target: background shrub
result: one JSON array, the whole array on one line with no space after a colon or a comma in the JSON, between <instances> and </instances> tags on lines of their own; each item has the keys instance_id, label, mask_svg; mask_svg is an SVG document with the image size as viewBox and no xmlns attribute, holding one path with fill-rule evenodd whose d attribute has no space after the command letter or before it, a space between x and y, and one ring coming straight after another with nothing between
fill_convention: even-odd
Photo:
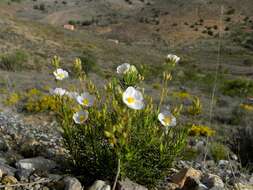
<instances>
[{"instance_id":1,"label":"background shrub","mask_svg":"<svg viewBox=\"0 0 253 190\"><path fill-rule=\"evenodd\" d=\"M21 70L24 66L24 65L28 60L28 55L24 52L19 50L5 55L3 55L0 59L0 68L4 70L12 71Z\"/></svg>"},{"instance_id":2,"label":"background shrub","mask_svg":"<svg viewBox=\"0 0 253 190\"><path fill-rule=\"evenodd\" d=\"M242 97L249 96L253 95L253 82L249 80L243 79L233 79L235 80L231 80L225 81L225 82L222 88L223 95L224 94L230 96L237 96Z\"/></svg>"},{"instance_id":3,"label":"background shrub","mask_svg":"<svg viewBox=\"0 0 253 190\"><path fill-rule=\"evenodd\" d=\"M236 130L233 134L233 140L231 146L232 150L239 155L242 165L247 167L252 167L253 161L253 141L252 137L253 135L253 131L252 126L244 126L237 128ZM249 168L252 170L253 168Z\"/></svg>"},{"instance_id":4,"label":"background shrub","mask_svg":"<svg viewBox=\"0 0 253 190\"><path fill-rule=\"evenodd\" d=\"M215 161L223 160L227 160L230 152L229 148L223 144L216 142L214 142L210 144L210 151L211 155Z\"/></svg>"},{"instance_id":5,"label":"background shrub","mask_svg":"<svg viewBox=\"0 0 253 190\"><path fill-rule=\"evenodd\" d=\"M82 64L82 68L85 73L88 74L93 71L99 71L96 69L98 69L97 65L97 61L95 57L92 53L91 51L85 50L79 58L80 58Z\"/></svg>"}]
</instances>

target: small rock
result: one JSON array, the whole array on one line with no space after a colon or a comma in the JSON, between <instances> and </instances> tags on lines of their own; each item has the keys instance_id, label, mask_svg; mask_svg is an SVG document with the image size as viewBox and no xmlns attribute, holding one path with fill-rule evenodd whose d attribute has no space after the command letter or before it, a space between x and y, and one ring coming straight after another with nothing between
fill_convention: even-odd
<instances>
[{"instance_id":1,"label":"small rock","mask_svg":"<svg viewBox=\"0 0 253 190\"><path fill-rule=\"evenodd\" d=\"M250 184L252 184L253 186L253 174L252 174L249 180Z\"/></svg>"},{"instance_id":2,"label":"small rock","mask_svg":"<svg viewBox=\"0 0 253 190\"><path fill-rule=\"evenodd\" d=\"M233 160L237 161L238 159L237 155L236 154L232 154L231 157Z\"/></svg>"},{"instance_id":3,"label":"small rock","mask_svg":"<svg viewBox=\"0 0 253 190\"><path fill-rule=\"evenodd\" d=\"M202 174L201 171L193 169L194 168L185 168L183 169L178 173L172 176L171 179L172 182L178 184L181 189L183 187L185 182L188 177L189 177L196 180L200 180Z\"/></svg>"},{"instance_id":4,"label":"small rock","mask_svg":"<svg viewBox=\"0 0 253 190\"><path fill-rule=\"evenodd\" d=\"M6 164L4 164L0 163L0 169L2 172L2 173L10 176L14 176L14 174L16 171L16 169Z\"/></svg>"},{"instance_id":5,"label":"small rock","mask_svg":"<svg viewBox=\"0 0 253 190\"><path fill-rule=\"evenodd\" d=\"M5 158L1 157L0 158L0 164L6 164L7 162L7 160Z\"/></svg>"},{"instance_id":6,"label":"small rock","mask_svg":"<svg viewBox=\"0 0 253 190\"><path fill-rule=\"evenodd\" d=\"M208 160L204 162L202 162L202 166L205 166L207 168L213 168L217 167L215 161L213 160Z\"/></svg>"},{"instance_id":7,"label":"small rock","mask_svg":"<svg viewBox=\"0 0 253 190\"><path fill-rule=\"evenodd\" d=\"M33 188L33 190L38 190L42 187L41 186L40 184L36 184Z\"/></svg>"},{"instance_id":8,"label":"small rock","mask_svg":"<svg viewBox=\"0 0 253 190\"><path fill-rule=\"evenodd\" d=\"M7 185L8 184L9 185L17 183L19 181L14 177L12 176L8 176L8 175L4 177L3 178L1 182L2 184Z\"/></svg>"},{"instance_id":9,"label":"small rock","mask_svg":"<svg viewBox=\"0 0 253 190\"><path fill-rule=\"evenodd\" d=\"M224 184L222 180L219 176L212 174L206 174L208 175L204 175L202 179L202 182L209 188L223 189L225 185Z\"/></svg>"},{"instance_id":10,"label":"small rock","mask_svg":"<svg viewBox=\"0 0 253 190\"><path fill-rule=\"evenodd\" d=\"M27 158L30 157L35 157L40 155L40 153L44 153L46 151L45 146L41 146L38 141L37 141L34 139L25 139L27 140L23 140L22 145L20 147L20 151L23 156Z\"/></svg>"},{"instance_id":11,"label":"small rock","mask_svg":"<svg viewBox=\"0 0 253 190\"><path fill-rule=\"evenodd\" d=\"M6 159L6 163L9 165L13 165L19 160L23 159L23 157L15 151L10 149L9 151L4 154L6 155L4 155Z\"/></svg>"},{"instance_id":12,"label":"small rock","mask_svg":"<svg viewBox=\"0 0 253 190\"><path fill-rule=\"evenodd\" d=\"M187 177L186 182L185 180L184 186L180 189L183 190L208 190L208 188L197 179L191 178L192 177Z\"/></svg>"},{"instance_id":13,"label":"small rock","mask_svg":"<svg viewBox=\"0 0 253 190\"><path fill-rule=\"evenodd\" d=\"M17 170L15 173L15 177L20 181L24 181L29 178L31 172L27 170Z\"/></svg>"},{"instance_id":14,"label":"small rock","mask_svg":"<svg viewBox=\"0 0 253 190\"><path fill-rule=\"evenodd\" d=\"M6 152L7 150L8 152L8 145L7 145L5 140L2 138L0 138L0 151Z\"/></svg>"},{"instance_id":15,"label":"small rock","mask_svg":"<svg viewBox=\"0 0 253 190\"><path fill-rule=\"evenodd\" d=\"M88 189L91 190L110 190L111 189L109 185L105 184L107 183L101 180L96 180L98 181L95 181L93 185Z\"/></svg>"},{"instance_id":16,"label":"small rock","mask_svg":"<svg viewBox=\"0 0 253 190\"><path fill-rule=\"evenodd\" d=\"M198 187L198 190L208 190L208 187L201 183L200 183Z\"/></svg>"},{"instance_id":17,"label":"small rock","mask_svg":"<svg viewBox=\"0 0 253 190\"><path fill-rule=\"evenodd\" d=\"M62 176L57 174L48 174L47 177L52 181L60 181L62 178Z\"/></svg>"},{"instance_id":18,"label":"small rock","mask_svg":"<svg viewBox=\"0 0 253 190\"><path fill-rule=\"evenodd\" d=\"M117 190L148 190L147 188L143 186L133 182L130 180L126 178L124 181L119 181L117 185Z\"/></svg>"},{"instance_id":19,"label":"small rock","mask_svg":"<svg viewBox=\"0 0 253 190\"><path fill-rule=\"evenodd\" d=\"M4 173L3 172L0 168L0 178L2 178Z\"/></svg>"},{"instance_id":20,"label":"small rock","mask_svg":"<svg viewBox=\"0 0 253 190\"><path fill-rule=\"evenodd\" d=\"M83 189L81 184L78 179L77 179L73 177L65 177L63 180L65 184L65 186L64 190L81 190Z\"/></svg>"},{"instance_id":21,"label":"small rock","mask_svg":"<svg viewBox=\"0 0 253 190\"><path fill-rule=\"evenodd\" d=\"M201 141L201 140L197 142L196 145L196 149L200 152L205 152L206 146L206 142L205 141Z\"/></svg>"},{"instance_id":22,"label":"small rock","mask_svg":"<svg viewBox=\"0 0 253 190\"><path fill-rule=\"evenodd\" d=\"M234 190L253 190L253 185L247 184L238 183L234 185Z\"/></svg>"},{"instance_id":23,"label":"small rock","mask_svg":"<svg viewBox=\"0 0 253 190\"><path fill-rule=\"evenodd\" d=\"M199 182L195 179L191 177L187 177L184 183L184 186L180 189L183 190L197 190L199 185Z\"/></svg>"},{"instance_id":24,"label":"small rock","mask_svg":"<svg viewBox=\"0 0 253 190\"><path fill-rule=\"evenodd\" d=\"M22 169L31 171L38 170L45 171L49 171L55 168L56 167L56 163L54 161L46 159L42 157L34 157L36 158L24 159L20 160L16 163L16 167L22 170Z\"/></svg>"},{"instance_id":25,"label":"small rock","mask_svg":"<svg viewBox=\"0 0 253 190\"><path fill-rule=\"evenodd\" d=\"M166 183L166 188L164 189L169 190L174 190L178 189L179 186L177 184L173 183L168 183L167 185Z\"/></svg>"},{"instance_id":26,"label":"small rock","mask_svg":"<svg viewBox=\"0 0 253 190\"><path fill-rule=\"evenodd\" d=\"M218 164L218 165L220 168L224 168L228 166L229 165L229 161L225 160L220 160Z\"/></svg>"}]
</instances>

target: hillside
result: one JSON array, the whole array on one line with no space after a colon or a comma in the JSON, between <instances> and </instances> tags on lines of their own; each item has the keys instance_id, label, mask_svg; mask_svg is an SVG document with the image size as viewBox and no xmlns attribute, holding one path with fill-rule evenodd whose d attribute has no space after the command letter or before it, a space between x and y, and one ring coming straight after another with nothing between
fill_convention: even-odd
<instances>
[{"instance_id":1,"label":"hillside","mask_svg":"<svg viewBox=\"0 0 253 190\"><path fill-rule=\"evenodd\" d=\"M56 55L60 57L63 68L69 71L71 79L63 83L68 88L72 88L78 81L73 70L74 58L79 57L85 64L85 71L91 79L97 86L102 88L115 74L117 66L123 63L130 63L136 66L146 80L141 85L154 99L155 104L159 102L158 95L162 88L161 79L166 68L164 64L166 56L170 53L178 55L181 59L173 72L173 80L169 85L169 99L164 103L172 105L179 103L186 108L194 103L194 97L199 97L201 104L202 112L194 118L197 125L206 125L216 131L216 136L212 137L212 141L222 144L238 156L241 165L248 173L252 172L253 159L252 154L253 143L251 134L253 130L253 105L252 101L253 93L253 4L250 0L193 0L189 2L184 0L44 0L2 0L0 4L0 100L0 111L5 119L5 114L19 117L25 125L39 126L39 131L44 134L40 122L45 122L45 127L55 122L55 118L46 112L32 113L24 111L24 103L30 97L20 98L21 102L15 102L15 94L22 97L23 93L35 88L44 93L49 89L55 88L58 84L52 76L53 67L51 63L52 58ZM57 148L61 147L59 133L45 129L52 136L57 136ZM73 31L63 28L67 23L76 27ZM193 121L185 116L179 120L183 123L188 123ZM205 137L195 140L207 143ZM23 125L22 127L14 130L23 130ZM23 142L18 140L13 144ZM15 103L10 102L13 98Z\"/></svg>"}]
</instances>

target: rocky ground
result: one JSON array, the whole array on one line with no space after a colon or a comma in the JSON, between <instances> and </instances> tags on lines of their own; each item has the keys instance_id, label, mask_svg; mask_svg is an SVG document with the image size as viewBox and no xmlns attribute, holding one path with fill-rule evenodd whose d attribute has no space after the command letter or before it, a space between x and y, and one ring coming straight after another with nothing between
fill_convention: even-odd
<instances>
[{"instance_id":1,"label":"rocky ground","mask_svg":"<svg viewBox=\"0 0 253 190\"><path fill-rule=\"evenodd\" d=\"M20 116L9 111L0 112L0 132L1 136L0 141L0 188L9 189L28 190L44 190L53 189L62 190L60 189L71 190L88 189L88 187L83 187L77 178L71 176L67 171L65 161L67 154L66 150L62 146L62 140L56 122L42 122L39 124L27 124L27 122L22 120ZM243 173L240 169L241 167L235 155L229 160L220 160L217 164L213 160L199 161L183 161L181 160L176 163L174 168L170 169L170 174L160 186L158 189L165 190L172 190L176 189L180 190L202 190L206 189L217 190L231 189L240 190L249 190L253 189L253 175ZM120 190L145 190L146 188L126 179L125 181L119 181L117 188ZM88 190L110 190L110 186L106 182L100 181L96 181Z\"/></svg>"},{"instance_id":2,"label":"rocky ground","mask_svg":"<svg viewBox=\"0 0 253 190\"><path fill-rule=\"evenodd\" d=\"M217 59L218 29L221 29L222 39L220 73L222 75L218 82L222 85L230 79L242 78L250 81L253 77L252 69L253 63L253 41L252 35L253 27L252 4L251 0L241 0L239 5L238 0L192 0L190 4L184 0L92 0L72 0L64 1L38 0L34 1L22 0L0 0L0 56L13 55L18 61L9 69L0 58L0 105L11 92L21 92L34 88L41 89L45 86L55 87L55 82L50 74L53 70L49 60L55 55L60 55L65 69L70 70L75 57L84 56L87 49L96 60L93 69L89 75L95 83L101 85L106 77L113 75L117 64L128 62L137 66L141 64L146 67L147 91L157 97L160 80L156 79L161 75L164 58L168 53L175 53L182 58L175 76L174 88L179 91L183 89L192 94L200 97L204 112L199 120L201 124L209 119L210 96L213 85ZM44 115L25 115L0 106L0 189L68 189L72 190L87 189L75 177L71 176L66 168L67 151L63 148L61 135L55 120ZM178 160L167 179L161 183L159 189L164 190L180 189L185 190L194 189L198 190L209 189L215 190L224 189L248 190L253 189L253 176L242 170L241 165L235 155L228 160L221 160L217 163L209 157L205 163L202 158L194 162ZM213 126L222 142L230 142L229 136L231 130L239 126L252 128L252 119L250 115L242 123L230 124L236 114L232 111L239 106L244 100L239 94L228 96L222 92L218 84ZM118 184L118 189L127 190L141 190L145 188L127 180ZM110 186L102 181L97 181L89 190L109 190ZM70 21L75 21L75 31L68 31L63 29L63 25ZM15 56L18 50L27 58L20 61ZM195 148L206 149L202 145L207 142L194 143ZM221 5L224 5L223 23L219 24L221 15ZM252 151L249 147L246 151Z\"/></svg>"}]
</instances>

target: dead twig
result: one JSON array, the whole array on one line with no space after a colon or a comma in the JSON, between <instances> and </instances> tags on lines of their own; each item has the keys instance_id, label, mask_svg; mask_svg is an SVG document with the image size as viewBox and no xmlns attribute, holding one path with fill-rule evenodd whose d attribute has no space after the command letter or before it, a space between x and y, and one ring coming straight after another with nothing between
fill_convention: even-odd
<instances>
[{"instance_id":1,"label":"dead twig","mask_svg":"<svg viewBox=\"0 0 253 190\"><path fill-rule=\"evenodd\" d=\"M47 183L51 182L53 180L49 179L43 179L43 178L39 180L34 182L26 183L19 183L13 184L7 185L9 184L5 185L0 185L0 188L11 187L27 186L30 186L38 184Z\"/></svg>"}]
</instances>

